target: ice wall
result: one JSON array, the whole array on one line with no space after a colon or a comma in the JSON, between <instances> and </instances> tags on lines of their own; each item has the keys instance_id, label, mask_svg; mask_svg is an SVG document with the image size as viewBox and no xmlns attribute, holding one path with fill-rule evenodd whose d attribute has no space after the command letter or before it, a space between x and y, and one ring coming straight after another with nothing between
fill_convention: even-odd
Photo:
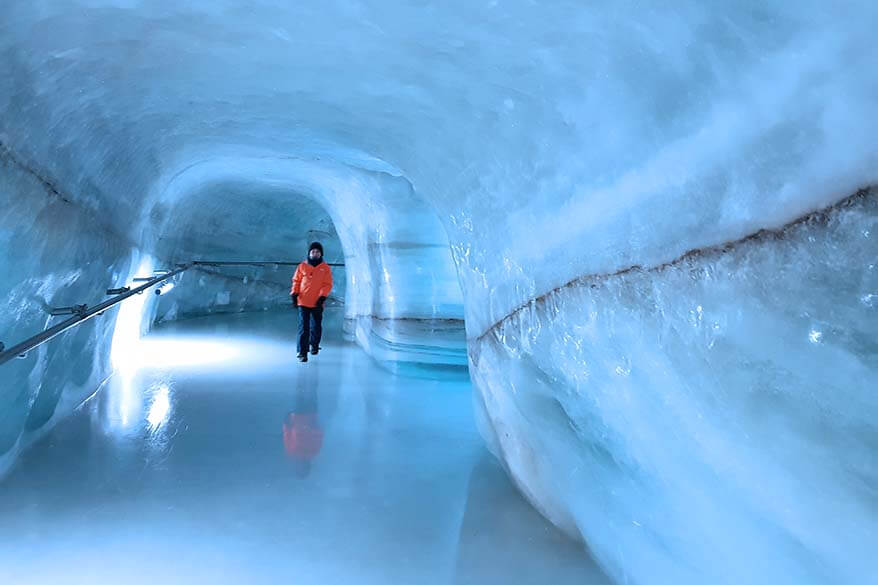
<instances>
[{"instance_id":1,"label":"ice wall","mask_svg":"<svg viewBox=\"0 0 878 585\"><path fill-rule=\"evenodd\" d=\"M141 254L131 240L103 222L100 217L71 203L70 197L12 151L0 144L0 295L0 340L10 347L65 317L49 317L48 309L102 299L106 288L126 279ZM21 448L33 440L56 419L69 413L78 403L91 394L110 373L109 350L115 323L115 314L113 310L27 355L5 364L0 372L0 477L9 468Z\"/></svg>"},{"instance_id":2,"label":"ice wall","mask_svg":"<svg viewBox=\"0 0 878 585\"><path fill-rule=\"evenodd\" d=\"M614 573L650 583L650 575L662 575L660 582L776 583L873 582L875 571L873 548L876 519L874 486L878 484L876 397L878 277L878 193L870 192L790 226L726 245L694 252L665 265L582 278L537 299L470 344L473 372L482 391L480 407L487 436L523 489L555 523L583 536ZM685 563L667 551L685 552Z\"/></svg>"},{"instance_id":3,"label":"ice wall","mask_svg":"<svg viewBox=\"0 0 878 585\"><path fill-rule=\"evenodd\" d=\"M874 468L867 455L874 444L875 328L870 256L876 256L869 196L833 207L878 179L878 45L874 42L875 2L673 2L663 4L499 1L270 3L89 0L30 2L11 0L0 13L0 141L64 192L70 204L122 232L147 253L157 250L172 210L207 184L246 184L309 197L328 212L345 252L347 313L368 348L376 319L446 319L465 315L477 404L485 406L485 432L530 500L556 523L581 536L619 583L863 583L876 575L862 548L876 529ZM17 283L38 272L11 262L0 263ZM101 267L129 261L122 247L98 256ZM36 215L27 210L2 223L4 231ZM818 210L829 210L825 220L792 224ZM61 258L49 268L54 278L70 268ZM749 238L768 228L779 236Z\"/></svg>"}]
</instances>

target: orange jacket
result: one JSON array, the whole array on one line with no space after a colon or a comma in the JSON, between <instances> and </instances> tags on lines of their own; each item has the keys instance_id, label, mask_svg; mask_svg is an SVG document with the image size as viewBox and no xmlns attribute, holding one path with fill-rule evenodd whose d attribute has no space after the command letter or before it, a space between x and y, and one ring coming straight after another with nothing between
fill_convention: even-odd
<instances>
[{"instance_id":1,"label":"orange jacket","mask_svg":"<svg viewBox=\"0 0 878 585\"><path fill-rule=\"evenodd\" d=\"M298 305L310 308L315 308L319 297L328 297L332 288L332 276L330 266L325 262L313 267L306 261L299 264L292 280L291 294L298 294Z\"/></svg>"}]
</instances>

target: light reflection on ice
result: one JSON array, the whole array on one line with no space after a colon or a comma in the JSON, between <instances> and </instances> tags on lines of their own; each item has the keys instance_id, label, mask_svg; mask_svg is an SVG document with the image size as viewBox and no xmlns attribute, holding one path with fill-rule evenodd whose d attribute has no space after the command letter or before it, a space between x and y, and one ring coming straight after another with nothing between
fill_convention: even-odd
<instances>
[{"instance_id":1,"label":"light reflection on ice","mask_svg":"<svg viewBox=\"0 0 878 585\"><path fill-rule=\"evenodd\" d=\"M153 396L153 400L147 418L151 430L155 430L163 424L168 418L171 406L170 399L170 390L168 385L162 384Z\"/></svg>"},{"instance_id":2,"label":"light reflection on ice","mask_svg":"<svg viewBox=\"0 0 878 585\"><path fill-rule=\"evenodd\" d=\"M240 357L242 352L241 348L232 343L208 338L172 338L160 337L155 339L149 338L141 340L137 348L138 354L136 358L138 367L149 367L153 368L191 366L205 366L215 364L227 363Z\"/></svg>"}]
</instances>

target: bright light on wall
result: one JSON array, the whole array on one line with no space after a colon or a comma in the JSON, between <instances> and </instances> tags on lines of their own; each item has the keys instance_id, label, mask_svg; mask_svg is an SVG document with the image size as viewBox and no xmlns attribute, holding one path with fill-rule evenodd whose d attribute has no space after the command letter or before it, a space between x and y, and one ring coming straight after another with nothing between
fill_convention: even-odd
<instances>
[{"instance_id":1,"label":"bright light on wall","mask_svg":"<svg viewBox=\"0 0 878 585\"><path fill-rule=\"evenodd\" d=\"M143 317L150 295L135 295L119 304L113 337L111 353L111 362L116 369L124 369L133 362L137 360L137 346L143 332L144 326ZM132 275L143 274L152 272L154 263L152 257L144 257Z\"/></svg>"}]
</instances>

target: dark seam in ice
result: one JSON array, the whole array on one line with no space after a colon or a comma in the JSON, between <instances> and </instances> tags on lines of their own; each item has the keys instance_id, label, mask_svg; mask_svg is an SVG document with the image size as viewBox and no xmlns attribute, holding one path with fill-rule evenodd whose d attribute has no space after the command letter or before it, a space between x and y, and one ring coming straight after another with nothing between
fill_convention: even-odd
<instances>
[{"instance_id":1,"label":"dark seam in ice","mask_svg":"<svg viewBox=\"0 0 878 585\"><path fill-rule=\"evenodd\" d=\"M21 170L35 178L43 187L48 193L58 198L65 203L72 204L72 200L62 194L58 188L50 181L37 171L26 164L20 159L16 155L6 144L0 141L0 158L7 160Z\"/></svg>"},{"instance_id":2,"label":"dark seam in ice","mask_svg":"<svg viewBox=\"0 0 878 585\"><path fill-rule=\"evenodd\" d=\"M648 268L636 264L611 273L579 276L521 305L493 324L475 339L479 342L532 304L545 302L550 297L564 289L586 285L597 287L596 283L591 281L599 281L636 272L651 273L660 272L701 256L718 253L726 253L743 244L754 241L784 239L786 232L792 228L807 224L826 224L831 216L841 210L851 207L867 197L873 194L874 186L861 187L853 194L830 206L806 214L778 228L761 230L737 240L711 246L689 250L673 260Z\"/></svg>"},{"instance_id":3,"label":"dark seam in ice","mask_svg":"<svg viewBox=\"0 0 878 585\"><path fill-rule=\"evenodd\" d=\"M367 314L362 314L344 318L348 320L353 320L361 318L369 318L376 321L391 321L414 322L430 322L454 324L459 324L463 325L465 321L463 319L449 318L419 317L380 317Z\"/></svg>"},{"instance_id":4,"label":"dark seam in ice","mask_svg":"<svg viewBox=\"0 0 878 585\"><path fill-rule=\"evenodd\" d=\"M33 168L29 166L17 156L15 152L5 143L0 140L0 164L7 162L24 173L34 178L50 196L55 197L65 204L76 207L91 221L98 225L109 234L133 247L136 245L127 233L120 232L114 225L102 220L94 211L75 202L61 191L55 184Z\"/></svg>"}]
</instances>

